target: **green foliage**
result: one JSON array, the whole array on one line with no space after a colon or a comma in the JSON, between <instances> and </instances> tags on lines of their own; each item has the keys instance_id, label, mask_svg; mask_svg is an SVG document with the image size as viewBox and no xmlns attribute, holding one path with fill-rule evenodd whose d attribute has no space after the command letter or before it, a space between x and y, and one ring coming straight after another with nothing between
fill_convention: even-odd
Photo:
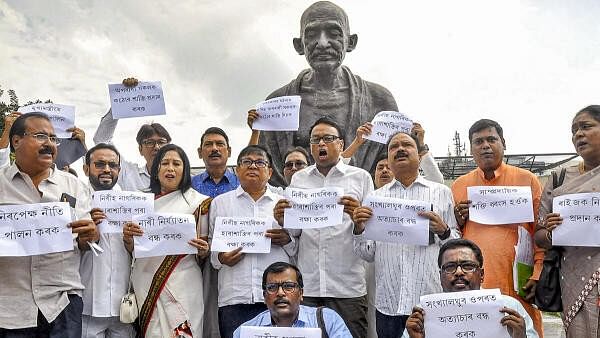
<instances>
[{"instance_id":1,"label":"green foliage","mask_svg":"<svg viewBox=\"0 0 600 338\"><path fill-rule=\"evenodd\" d=\"M9 113L13 111L18 111L19 107L20 107L18 98L14 90L10 89L7 91L8 97L8 105L3 99L3 95L5 91L0 87L0 135L4 129L4 122L5 114ZM52 101L48 99L49 100L44 101L37 99L34 101L29 101L22 106L26 106L31 104L46 103L52 103Z\"/></svg>"}]
</instances>

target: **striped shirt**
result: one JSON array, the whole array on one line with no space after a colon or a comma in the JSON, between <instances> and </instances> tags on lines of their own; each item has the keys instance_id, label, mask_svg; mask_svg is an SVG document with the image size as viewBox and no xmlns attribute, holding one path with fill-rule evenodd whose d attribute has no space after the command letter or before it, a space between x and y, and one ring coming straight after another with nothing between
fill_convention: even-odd
<instances>
[{"instance_id":1,"label":"striped shirt","mask_svg":"<svg viewBox=\"0 0 600 338\"><path fill-rule=\"evenodd\" d=\"M411 315L413 305L419 304L419 297L423 295L442 292L437 264L437 260L439 249L443 241L434 235L434 243L427 246L406 245L386 242L366 240L362 234L354 236L355 246L355 253L368 262L375 262L375 273L376 293L375 306L378 311L388 316L401 315ZM429 181L420 176L408 187L404 187L399 181L395 180L372 192L376 196L381 196L412 200L428 201L432 203L434 212L439 215L450 228L451 232L449 238L459 238L460 234L453 213L453 199L450 189L444 185Z\"/></svg>"}]
</instances>

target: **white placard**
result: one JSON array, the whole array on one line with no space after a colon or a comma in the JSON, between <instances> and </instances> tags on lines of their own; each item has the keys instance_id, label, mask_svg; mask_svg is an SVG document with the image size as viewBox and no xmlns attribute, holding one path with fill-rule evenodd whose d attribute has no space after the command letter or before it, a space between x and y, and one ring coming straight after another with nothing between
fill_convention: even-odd
<instances>
[{"instance_id":1,"label":"white placard","mask_svg":"<svg viewBox=\"0 0 600 338\"><path fill-rule=\"evenodd\" d=\"M133 216L145 214L149 214L154 212L154 195L149 193L126 191L103 190L105 191L95 191L92 195L92 208L101 208L107 217L97 226L102 233L122 233L124 223L132 221Z\"/></svg>"},{"instance_id":2,"label":"white placard","mask_svg":"<svg viewBox=\"0 0 600 338\"><path fill-rule=\"evenodd\" d=\"M66 225L72 221L71 207L65 202L13 205L0 205L0 256L29 256L74 250L72 230Z\"/></svg>"},{"instance_id":3,"label":"white placard","mask_svg":"<svg viewBox=\"0 0 600 338\"><path fill-rule=\"evenodd\" d=\"M322 338L322 331L318 328L310 328L288 327L264 327L242 326L240 328L240 338Z\"/></svg>"},{"instance_id":4,"label":"white placard","mask_svg":"<svg viewBox=\"0 0 600 338\"><path fill-rule=\"evenodd\" d=\"M152 213L133 217L133 221L142 227L144 234L141 236L134 236L134 257L137 258L181 254L194 254L198 252L196 248L188 244L190 240L196 238L196 226L194 216L189 214L175 213Z\"/></svg>"},{"instance_id":5,"label":"white placard","mask_svg":"<svg viewBox=\"0 0 600 338\"><path fill-rule=\"evenodd\" d=\"M560 246L575 246L598 247L600 246L600 213L600 193L579 193L559 196L553 198L553 212L559 213L563 219L562 224L554 229L552 235L552 244Z\"/></svg>"},{"instance_id":6,"label":"white placard","mask_svg":"<svg viewBox=\"0 0 600 338\"><path fill-rule=\"evenodd\" d=\"M370 195L363 201L363 205L373 209L373 216L366 222L364 236L365 238L373 240L406 244L425 245L429 245L429 220L423 216L419 216L418 211L431 211L431 203L422 201L412 200L406 200L388 197Z\"/></svg>"},{"instance_id":7,"label":"white placard","mask_svg":"<svg viewBox=\"0 0 600 338\"><path fill-rule=\"evenodd\" d=\"M424 319L425 337L448 338L509 338L508 330L500 322L504 314L499 311L504 307L499 301L500 293L499 289L488 289L459 292L454 292L426 295L420 297L420 304L425 313Z\"/></svg>"},{"instance_id":8,"label":"white placard","mask_svg":"<svg viewBox=\"0 0 600 338\"><path fill-rule=\"evenodd\" d=\"M140 82L137 86L129 87L119 84L108 84L113 118L117 119L126 118L146 116L166 115L165 103L161 83L159 82Z\"/></svg>"},{"instance_id":9,"label":"white placard","mask_svg":"<svg viewBox=\"0 0 600 338\"><path fill-rule=\"evenodd\" d=\"M343 189L338 187L325 187L323 188L308 189L288 188L285 189L285 196L291 202L291 207L284 210L284 228L295 229L301 229L320 228L342 224L343 212L344 206L338 203L343 194Z\"/></svg>"},{"instance_id":10,"label":"white placard","mask_svg":"<svg viewBox=\"0 0 600 338\"><path fill-rule=\"evenodd\" d=\"M523 223L534 221L532 195L530 186L472 186L467 188L467 193L468 199L472 202L469 207L469 219L477 223L493 225Z\"/></svg>"},{"instance_id":11,"label":"white placard","mask_svg":"<svg viewBox=\"0 0 600 338\"><path fill-rule=\"evenodd\" d=\"M271 238L265 237L265 232L273 227L273 218L230 217L216 217L211 246L211 251L220 252L228 252L241 247L243 253L269 253L271 249Z\"/></svg>"},{"instance_id":12,"label":"white placard","mask_svg":"<svg viewBox=\"0 0 600 338\"><path fill-rule=\"evenodd\" d=\"M33 104L20 107L18 111L22 113L41 112L47 114L55 130L56 136L59 138L71 138L73 132L67 132L66 130L75 126L75 107L70 105L66 105L50 103L40 103L36 104Z\"/></svg>"},{"instance_id":13,"label":"white placard","mask_svg":"<svg viewBox=\"0 0 600 338\"><path fill-rule=\"evenodd\" d=\"M404 113L392 111L381 111L375 115L372 121L372 131L370 135L365 135L364 138L380 143L386 144L392 135L398 132L402 132L410 134L413 126L413 121Z\"/></svg>"},{"instance_id":14,"label":"white placard","mask_svg":"<svg viewBox=\"0 0 600 338\"><path fill-rule=\"evenodd\" d=\"M264 101L256 105L256 110L259 115L259 117L253 122L252 129L256 130L275 131L297 131L299 128L299 115L301 99L301 96L281 96Z\"/></svg>"}]
</instances>

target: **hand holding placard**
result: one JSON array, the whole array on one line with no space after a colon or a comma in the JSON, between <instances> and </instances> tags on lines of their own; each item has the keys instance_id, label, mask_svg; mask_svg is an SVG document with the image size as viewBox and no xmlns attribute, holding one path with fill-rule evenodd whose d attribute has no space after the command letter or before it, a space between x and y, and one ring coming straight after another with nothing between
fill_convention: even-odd
<instances>
[{"instance_id":1,"label":"hand holding placard","mask_svg":"<svg viewBox=\"0 0 600 338\"><path fill-rule=\"evenodd\" d=\"M297 96L286 96L276 97L259 103L256 107L256 112L258 113L258 117L253 120L251 127L254 130L277 131L297 131L299 127L299 115L301 99L301 96L295 95Z\"/></svg>"},{"instance_id":2,"label":"hand holding placard","mask_svg":"<svg viewBox=\"0 0 600 338\"><path fill-rule=\"evenodd\" d=\"M127 86L123 84L108 84L112 113L115 119L135 117L162 115L166 114L164 98L161 83L159 82L140 82L134 86Z\"/></svg>"}]
</instances>

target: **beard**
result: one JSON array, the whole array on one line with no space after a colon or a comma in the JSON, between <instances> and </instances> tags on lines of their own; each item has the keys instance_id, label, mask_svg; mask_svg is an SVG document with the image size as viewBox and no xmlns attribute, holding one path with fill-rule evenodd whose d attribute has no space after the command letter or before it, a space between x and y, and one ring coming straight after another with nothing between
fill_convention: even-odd
<instances>
[{"instance_id":1,"label":"beard","mask_svg":"<svg viewBox=\"0 0 600 338\"><path fill-rule=\"evenodd\" d=\"M117 181L117 180L114 176L111 182L101 182L97 176L90 176L89 179L91 185L96 191L105 190L110 190L116 185Z\"/></svg>"}]
</instances>

